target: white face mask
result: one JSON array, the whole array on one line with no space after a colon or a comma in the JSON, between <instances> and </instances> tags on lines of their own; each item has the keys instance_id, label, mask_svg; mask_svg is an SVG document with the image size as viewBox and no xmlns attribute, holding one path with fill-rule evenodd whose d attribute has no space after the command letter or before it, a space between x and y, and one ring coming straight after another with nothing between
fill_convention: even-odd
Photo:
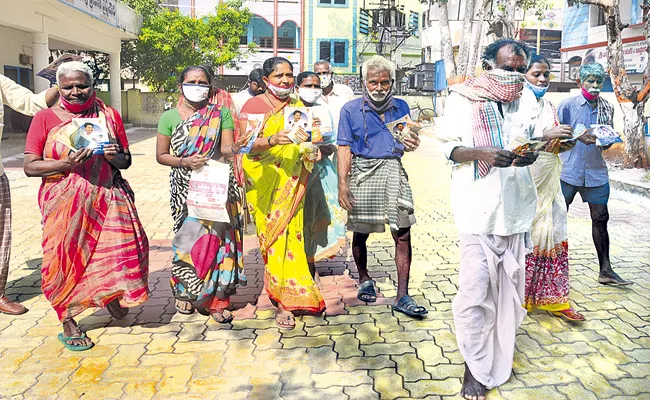
<instances>
[{"instance_id":1,"label":"white face mask","mask_svg":"<svg viewBox=\"0 0 650 400\"><path fill-rule=\"evenodd\" d=\"M331 83L332 85L332 77L331 73L326 73L328 74L322 73L324 74L319 74L319 76L321 84L321 88L326 88L330 86Z\"/></svg>"},{"instance_id":2,"label":"white face mask","mask_svg":"<svg viewBox=\"0 0 650 400\"><path fill-rule=\"evenodd\" d=\"M303 100L308 103L315 103L322 94L322 89L318 89L308 88L304 87L306 88L299 88L299 97Z\"/></svg>"},{"instance_id":3,"label":"white face mask","mask_svg":"<svg viewBox=\"0 0 650 400\"><path fill-rule=\"evenodd\" d=\"M189 101L195 103L200 103L207 99L210 90L210 86L197 84L182 84L182 92L184 97Z\"/></svg>"},{"instance_id":4,"label":"white face mask","mask_svg":"<svg viewBox=\"0 0 650 400\"><path fill-rule=\"evenodd\" d=\"M268 82L267 86L268 90L272 92L273 95L279 99L285 99L292 93L294 89L293 85L287 88L279 86L274 85Z\"/></svg>"}]
</instances>

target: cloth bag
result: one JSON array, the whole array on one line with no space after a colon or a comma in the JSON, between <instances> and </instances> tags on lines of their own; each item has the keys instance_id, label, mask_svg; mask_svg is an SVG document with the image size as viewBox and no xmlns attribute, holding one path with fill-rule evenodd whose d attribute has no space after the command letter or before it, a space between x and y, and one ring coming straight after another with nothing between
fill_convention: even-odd
<instances>
[{"instance_id":1,"label":"cloth bag","mask_svg":"<svg viewBox=\"0 0 650 400\"><path fill-rule=\"evenodd\" d=\"M187 202L188 216L204 220L229 223L230 219L226 206L228 198L228 192L230 180L230 170L229 165L211 160L205 166L200 169L192 171L188 189Z\"/></svg>"}]
</instances>

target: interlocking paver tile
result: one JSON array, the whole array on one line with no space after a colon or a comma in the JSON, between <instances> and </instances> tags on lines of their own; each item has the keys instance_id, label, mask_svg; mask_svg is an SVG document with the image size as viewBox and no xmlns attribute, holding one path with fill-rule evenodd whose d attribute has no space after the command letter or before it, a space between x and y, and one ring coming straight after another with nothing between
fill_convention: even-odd
<instances>
[{"instance_id":1,"label":"interlocking paver tile","mask_svg":"<svg viewBox=\"0 0 650 400\"><path fill-rule=\"evenodd\" d=\"M263 288L263 265L252 228L244 239L244 260L249 285L232 297L235 319L232 324L219 324L197 313L191 316L176 314L169 281L171 258L172 220L169 209L168 169L155 163L155 138L132 144L134 167L123 172L136 192L137 208L150 240L150 300L118 322L104 310L88 310L78 317L79 324L97 344L88 352L74 353L65 349L57 339L61 324L40 290L41 228L36 196L41 181L24 177L20 169L6 168L11 179L15 220L32 222L15 225L8 295L29 307L31 312L20 316L0 315L0 398L24 399L79 398L259 400L292 399L456 399L465 367L454 336L451 302L458 288L459 248L449 202L449 174L434 143L424 137L421 148L403 158L414 192L418 223L412 228L413 260L409 293L430 310L427 319L415 320L391 310L397 281L392 238L389 233L372 235L369 241L369 271L381 290L377 303L362 303L356 298L358 274L349 247L334 259L317 263L327 307L325 315L298 317L295 331L279 331L274 322L274 310ZM650 237L650 208L618 200L614 194L609 204L612 261L618 273L635 280L635 286L622 290L597 284L597 260L593 246L588 206L576 201L569 212L571 303L588 318L582 324L569 324L540 310L529 314L518 332L513 375L501 388L488 392L488 399L635 399L650 398L647 386L650 376L650 246L640 238ZM444 173L424 173L436 169Z\"/></svg>"}]
</instances>

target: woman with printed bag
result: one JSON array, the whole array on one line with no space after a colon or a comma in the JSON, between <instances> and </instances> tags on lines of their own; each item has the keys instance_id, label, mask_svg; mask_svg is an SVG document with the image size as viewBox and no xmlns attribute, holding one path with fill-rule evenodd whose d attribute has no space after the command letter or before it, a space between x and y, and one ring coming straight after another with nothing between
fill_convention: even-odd
<instances>
[{"instance_id":1,"label":"woman with printed bag","mask_svg":"<svg viewBox=\"0 0 650 400\"><path fill-rule=\"evenodd\" d=\"M192 172L201 170L206 164L218 162L225 163L237 153L245 142L245 138L234 141L234 123L231 113L226 107L209 103L213 86L212 75L203 67L189 66L180 74L179 87L184 99L177 107L162 114L158 126L156 156L158 163L171 167L170 178L170 202L174 224L175 236L171 244L174 252L171 279L171 283L177 311L184 314L191 314L196 310L205 315L210 315L216 322L225 323L232 321L233 316L227 309L230 297L235 292L238 285L247 285L243 269L242 204L231 166L229 175L228 200L225 205L230 222L221 222L198 218L192 214L188 215L188 194Z\"/></svg>"}]
</instances>

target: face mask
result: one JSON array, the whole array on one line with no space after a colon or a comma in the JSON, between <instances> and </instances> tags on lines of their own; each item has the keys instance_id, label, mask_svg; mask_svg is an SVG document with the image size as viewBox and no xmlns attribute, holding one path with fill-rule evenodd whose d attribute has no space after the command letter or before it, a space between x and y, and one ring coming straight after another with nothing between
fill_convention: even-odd
<instances>
[{"instance_id":1,"label":"face mask","mask_svg":"<svg viewBox=\"0 0 650 400\"><path fill-rule=\"evenodd\" d=\"M267 87L270 92L277 98L281 100L285 100L294 90L294 85L290 85L292 86L286 88L274 85L275 84L268 83Z\"/></svg>"},{"instance_id":2,"label":"face mask","mask_svg":"<svg viewBox=\"0 0 650 400\"><path fill-rule=\"evenodd\" d=\"M184 97L189 101L195 103L200 103L207 99L209 94L210 86L198 84L182 84L182 92Z\"/></svg>"},{"instance_id":3,"label":"face mask","mask_svg":"<svg viewBox=\"0 0 650 400\"><path fill-rule=\"evenodd\" d=\"M534 85L528 81L526 81L526 85L534 94L538 99L543 97L546 93L549 87L550 86L542 87Z\"/></svg>"},{"instance_id":4,"label":"face mask","mask_svg":"<svg viewBox=\"0 0 650 400\"><path fill-rule=\"evenodd\" d=\"M315 103L320 97L322 93L322 89L303 88L299 88L299 93L298 93L301 99L308 103Z\"/></svg>"},{"instance_id":5,"label":"face mask","mask_svg":"<svg viewBox=\"0 0 650 400\"><path fill-rule=\"evenodd\" d=\"M86 111L95 105L96 99L96 94L94 91L88 100L81 104L77 103L71 103L60 96L60 104L63 109L72 113L80 113Z\"/></svg>"},{"instance_id":6,"label":"face mask","mask_svg":"<svg viewBox=\"0 0 650 400\"><path fill-rule=\"evenodd\" d=\"M329 73L325 74L319 74L319 76L321 84L321 88L325 88L329 87L332 83L332 75Z\"/></svg>"},{"instance_id":7,"label":"face mask","mask_svg":"<svg viewBox=\"0 0 650 400\"><path fill-rule=\"evenodd\" d=\"M582 95L589 101L594 101L599 97L600 91L601 90L596 89L592 89L588 92L584 87L580 90L582 91Z\"/></svg>"}]
</instances>

